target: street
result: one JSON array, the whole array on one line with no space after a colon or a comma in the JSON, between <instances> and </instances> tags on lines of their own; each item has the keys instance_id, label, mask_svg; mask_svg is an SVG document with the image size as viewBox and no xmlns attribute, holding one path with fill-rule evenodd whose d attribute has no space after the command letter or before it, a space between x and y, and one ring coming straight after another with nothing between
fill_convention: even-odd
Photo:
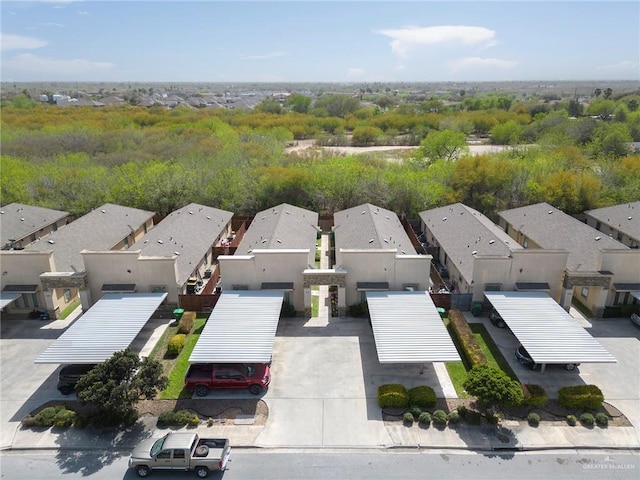
<instances>
[{"instance_id":1,"label":"street","mask_svg":"<svg viewBox=\"0 0 640 480\"><path fill-rule=\"evenodd\" d=\"M637 479L640 471L640 457L636 451L581 451L571 450L539 452L490 452L482 453L448 450L427 451L405 450L325 450L321 451L303 450L245 450L235 449L232 453L229 469L223 473L213 472L209 478L231 480L237 479L284 480L356 479L377 480L429 478L434 479L471 479L476 480L501 478L536 479ZM9 480L53 480L57 479L132 480L139 477L127 468L128 452L81 452L44 450L40 451L5 451L0 454L1 478ZM154 479L184 480L196 478L193 472L166 473L154 471Z\"/></svg>"}]
</instances>

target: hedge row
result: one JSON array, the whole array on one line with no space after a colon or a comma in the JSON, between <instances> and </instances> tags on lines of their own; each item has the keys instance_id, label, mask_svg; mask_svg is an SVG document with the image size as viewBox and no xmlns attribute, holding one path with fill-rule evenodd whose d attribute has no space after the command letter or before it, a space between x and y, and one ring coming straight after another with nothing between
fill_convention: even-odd
<instances>
[{"instance_id":1,"label":"hedge row","mask_svg":"<svg viewBox=\"0 0 640 480\"><path fill-rule=\"evenodd\" d=\"M22 422L23 427L50 427L54 426L60 428L67 428L72 426L78 417L75 411L67 409L63 404L44 408L33 416L27 416Z\"/></svg>"},{"instance_id":2,"label":"hedge row","mask_svg":"<svg viewBox=\"0 0 640 480\"><path fill-rule=\"evenodd\" d=\"M523 384L522 386L524 398L522 405L530 407L541 407L547 404L548 399L548 395L546 391L542 386L535 384Z\"/></svg>"},{"instance_id":3,"label":"hedge row","mask_svg":"<svg viewBox=\"0 0 640 480\"><path fill-rule=\"evenodd\" d=\"M381 408L406 408L410 407L419 408L430 408L436 405L436 396L434 390L430 387L425 385L412 388L408 390L401 384L386 384L378 387L378 403Z\"/></svg>"},{"instance_id":4,"label":"hedge row","mask_svg":"<svg viewBox=\"0 0 640 480\"><path fill-rule=\"evenodd\" d=\"M463 351L463 352L471 367L479 365L486 364L488 361L480 346L476 340L463 314L458 310L450 310L449 313L450 324L452 331L459 343Z\"/></svg>"},{"instance_id":5,"label":"hedge row","mask_svg":"<svg viewBox=\"0 0 640 480\"><path fill-rule=\"evenodd\" d=\"M604 401L604 397L601 390L596 385L579 385L575 386L569 386L560 388L558 392L558 401L561 406L568 409L580 409L597 410L602 407Z\"/></svg>"},{"instance_id":6,"label":"hedge row","mask_svg":"<svg viewBox=\"0 0 640 480\"><path fill-rule=\"evenodd\" d=\"M183 313L183 314L179 322L178 327L178 333L188 335L191 331L195 323L196 316L196 312L192 311L187 311Z\"/></svg>"}]
</instances>

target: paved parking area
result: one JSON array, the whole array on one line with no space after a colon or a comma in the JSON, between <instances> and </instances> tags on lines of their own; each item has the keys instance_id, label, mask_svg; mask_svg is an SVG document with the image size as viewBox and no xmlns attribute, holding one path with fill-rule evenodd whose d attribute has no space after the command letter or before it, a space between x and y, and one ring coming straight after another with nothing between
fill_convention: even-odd
<instances>
[{"instance_id":1,"label":"paved parking area","mask_svg":"<svg viewBox=\"0 0 640 480\"><path fill-rule=\"evenodd\" d=\"M602 390L606 401L622 411L629 419L636 429L640 429L640 329L633 325L630 320L625 318L605 319L586 319L576 310L572 308L570 312L587 330L594 337L616 358L617 363L583 363L576 371L566 371L561 367L549 366L543 375L539 370L533 371L519 363L515 357L515 351L519 342L508 329L500 329L495 326L485 317L474 317L468 312L464 314L469 322L483 323L522 383L541 384L547 391L550 398L557 398L558 388L569 385L595 384Z\"/></svg>"}]
</instances>

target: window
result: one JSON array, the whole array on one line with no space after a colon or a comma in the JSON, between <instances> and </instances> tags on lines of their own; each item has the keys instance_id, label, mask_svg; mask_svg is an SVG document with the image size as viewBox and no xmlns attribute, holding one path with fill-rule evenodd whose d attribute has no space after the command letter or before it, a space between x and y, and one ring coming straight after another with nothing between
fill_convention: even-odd
<instances>
[{"instance_id":1,"label":"window","mask_svg":"<svg viewBox=\"0 0 640 480\"><path fill-rule=\"evenodd\" d=\"M71 299L71 293L70 289L64 289L64 296L65 302L69 302Z\"/></svg>"},{"instance_id":2,"label":"window","mask_svg":"<svg viewBox=\"0 0 640 480\"><path fill-rule=\"evenodd\" d=\"M156 458L161 459L170 459L171 455L171 450L163 450L158 454Z\"/></svg>"},{"instance_id":3,"label":"window","mask_svg":"<svg viewBox=\"0 0 640 480\"><path fill-rule=\"evenodd\" d=\"M617 240L621 242L623 238L623 236L622 232L618 232L617 235Z\"/></svg>"},{"instance_id":4,"label":"window","mask_svg":"<svg viewBox=\"0 0 640 480\"><path fill-rule=\"evenodd\" d=\"M124 247L125 249L129 247L129 239L127 236L124 240Z\"/></svg>"},{"instance_id":5,"label":"window","mask_svg":"<svg viewBox=\"0 0 640 480\"><path fill-rule=\"evenodd\" d=\"M528 248L528 239L525 237L523 241L523 246L525 249Z\"/></svg>"},{"instance_id":6,"label":"window","mask_svg":"<svg viewBox=\"0 0 640 480\"><path fill-rule=\"evenodd\" d=\"M597 221L595 227L598 230L602 229L601 228L601 222L599 221Z\"/></svg>"},{"instance_id":7,"label":"window","mask_svg":"<svg viewBox=\"0 0 640 480\"><path fill-rule=\"evenodd\" d=\"M176 459L184 459L185 457L185 451L181 449L176 449L175 451L174 449L174 454L173 458Z\"/></svg>"},{"instance_id":8,"label":"window","mask_svg":"<svg viewBox=\"0 0 640 480\"><path fill-rule=\"evenodd\" d=\"M31 242L35 242L36 238L36 234L35 233L30 235L30 240Z\"/></svg>"},{"instance_id":9,"label":"window","mask_svg":"<svg viewBox=\"0 0 640 480\"><path fill-rule=\"evenodd\" d=\"M581 291L581 295L583 298L587 298L588 296L589 291L588 287L583 287Z\"/></svg>"},{"instance_id":10,"label":"window","mask_svg":"<svg viewBox=\"0 0 640 480\"><path fill-rule=\"evenodd\" d=\"M290 292L286 291L284 293L284 303L290 304L291 303L290 298Z\"/></svg>"},{"instance_id":11,"label":"window","mask_svg":"<svg viewBox=\"0 0 640 480\"><path fill-rule=\"evenodd\" d=\"M39 305L38 298L37 294L33 293L34 294L31 294L32 303L34 308L39 308Z\"/></svg>"}]
</instances>

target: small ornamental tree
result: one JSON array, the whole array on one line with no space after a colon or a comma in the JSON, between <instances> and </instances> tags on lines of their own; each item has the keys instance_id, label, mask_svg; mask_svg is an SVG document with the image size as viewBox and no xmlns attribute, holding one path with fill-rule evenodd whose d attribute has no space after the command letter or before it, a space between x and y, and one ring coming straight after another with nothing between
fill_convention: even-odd
<instances>
[{"instance_id":1,"label":"small ornamental tree","mask_svg":"<svg viewBox=\"0 0 640 480\"><path fill-rule=\"evenodd\" d=\"M475 396L485 405L498 407L503 406L512 406L519 405L523 400L523 392L520 384L512 379L500 369L484 364L473 367L468 374L463 386L468 393Z\"/></svg>"},{"instance_id":2,"label":"small ornamental tree","mask_svg":"<svg viewBox=\"0 0 640 480\"><path fill-rule=\"evenodd\" d=\"M159 362L145 358L141 360L134 352L127 349L116 353L104 363L99 364L80 379L76 386L77 397L82 404L94 406L99 412L98 417L102 425L132 424L138 419L138 413L134 405L141 399L152 399L158 392L166 387L168 380L164 375L162 366Z\"/></svg>"}]
</instances>

